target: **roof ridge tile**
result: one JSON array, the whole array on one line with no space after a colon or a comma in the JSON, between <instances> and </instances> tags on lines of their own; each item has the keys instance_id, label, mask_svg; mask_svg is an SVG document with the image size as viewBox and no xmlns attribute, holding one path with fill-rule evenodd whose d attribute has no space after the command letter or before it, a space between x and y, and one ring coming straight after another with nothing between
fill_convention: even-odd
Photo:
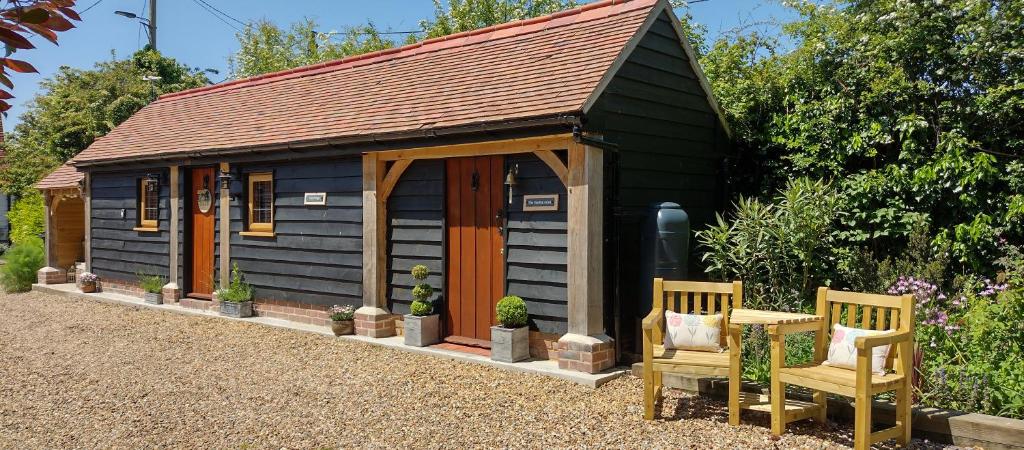
<instances>
[{"instance_id":1,"label":"roof ridge tile","mask_svg":"<svg viewBox=\"0 0 1024 450\"><path fill-rule=\"evenodd\" d=\"M594 14L593 11L609 7L632 4L633 8L623 8L614 12L618 14L649 6L659 0L602 0L543 16L498 24L482 28L429 39L420 42L402 46L284 70L197 88L165 94L158 97L157 101L163 101L237 89L261 84L274 80L290 79L299 76L310 76L332 71L387 61L400 56L407 57L429 52L438 51L531 33L573 24L579 22L600 19L613 13ZM568 16L578 16L579 20L561 22L554 26L546 27L533 27L538 24L551 23ZM494 33L490 38L475 40L470 38L490 33ZM497 33L506 30L515 30L510 33Z\"/></svg>"}]
</instances>

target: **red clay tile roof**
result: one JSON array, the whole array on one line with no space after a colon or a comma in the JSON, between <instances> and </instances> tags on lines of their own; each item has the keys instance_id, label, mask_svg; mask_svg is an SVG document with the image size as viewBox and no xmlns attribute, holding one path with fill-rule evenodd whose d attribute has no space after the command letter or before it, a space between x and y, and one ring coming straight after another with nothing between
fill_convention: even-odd
<instances>
[{"instance_id":1,"label":"red clay tile roof","mask_svg":"<svg viewBox=\"0 0 1024 450\"><path fill-rule=\"evenodd\" d=\"M659 1L655 0L605 0L556 14L433 39L403 47L162 96L73 158L75 163L138 158L180 156L231 149L278 148L297 144L326 143L328 139L385 138L426 130L497 123L578 114L608 69Z\"/></svg>"},{"instance_id":2,"label":"red clay tile roof","mask_svg":"<svg viewBox=\"0 0 1024 450\"><path fill-rule=\"evenodd\" d=\"M55 189L74 188L79 186L79 183L84 179L84 174L68 163L66 163L35 184L36 189Z\"/></svg>"}]
</instances>

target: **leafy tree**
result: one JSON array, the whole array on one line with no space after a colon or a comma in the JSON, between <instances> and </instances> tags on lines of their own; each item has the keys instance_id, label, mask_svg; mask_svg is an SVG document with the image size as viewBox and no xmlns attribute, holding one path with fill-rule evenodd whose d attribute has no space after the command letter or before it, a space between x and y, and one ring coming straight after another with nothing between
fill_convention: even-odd
<instances>
[{"instance_id":1,"label":"leafy tree","mask_svg":"<svg viewBox=\"0 0 1024 450\"><path fill-rule=\"evenodd\" d=\"M376 28L371 24L350 28L342 32L317 32L318 25L313 19L307 19L301 22L295 23L285 31L266 19L250 24L237 35L241 49L229 58L232 78L242 78L327 61L389 48L395 45L391 40L384 38Z\"/></svg>"},{"instance_id":2,"label":"leafy tree","mask_svg":"<svg viewBox=\"0 0 1024 450\"><path fill-rule=\"evenodd\" d=\"M531 18L549 14L576 6L576 0L449 0L445 3L440 0L434 0L435 16L431 19L421 21L421 26L424 31L426 38L438 37L455 33L477 29L506 22Z\"/></svg>"},{"instance_id":3,"label":"leafy tree","mask_svg":"<svg viewBox=\"0 0 1024 450\"><path fill-rule=\"evenodd\" d=\"M18 124L8 138L6 145L8 164L0 172L0 188L11 194L23 194L35 182L54 168L87 147L97 138L104 135L151 101L158 95L206 85L208 81L203 73L180 64L173 59L164 57L154 50L145 49L136 53L129 59L101 62L89 71L62 66L55 75L40 84L41 92L29 103ZM144 80L146 76L159 78L151 81Z\"/></svg>"},{"instance_id":4,"label":"leafy tree","mask_svg":"<svg viewBox=\"0 0 1024 450\"><path fill-rule=\"evenodd\" d=\"M37 190L31 190L23 197L16 200L8 212L8 218L11 224L10 239L14 244L25 243L37 238L45 232L45 213L43 195Z\"/></svg>"},{"instance_id":5,"label":"leafy tree","mask_svg":"<svg viewBox=\"0 0 1024 450\"><path fill-rule=\"evenodd\" d=\"M834 180L844 205L840 238L848 246L871 246L877 254L900 250L915 224L924 218L936 232L932 242L936 248L950 248L961 270L990 270L998 235L1018 241L1024 232L1021 225L1024 142L1024 6L1023 0L896 1L839 0L829 4L795 3L801 19L784 27L782 37L750 33L718 40L702 60L714 90L747 153L742 159L754 160L760 171L747 185L750 193L770 192L790 178L802 175Z\"/></svg>"}]
</instances>

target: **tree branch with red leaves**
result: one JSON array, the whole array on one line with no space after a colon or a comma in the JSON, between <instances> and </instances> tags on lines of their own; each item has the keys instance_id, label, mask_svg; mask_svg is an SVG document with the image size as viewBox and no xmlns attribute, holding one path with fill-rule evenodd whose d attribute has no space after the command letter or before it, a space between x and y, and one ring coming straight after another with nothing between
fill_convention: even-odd
<instances>
[{"instance_id":1,"label":"tree branch with red leaves","mask_svg":"<svg viewBox=\"0 0 1024 450\"><path fill-rule=\"evenodd\" d=\"M40 36L53 43L58 45L57 34L74 28L72 21L81 21L80 16L73 10L76 0L7 0L0 9L0 40L6 48L5 57L0 58L0 84L7 88L0 88L0 112L7 111L12 106L6 101L14 97L8 90L14 87L8 71L20 73L37 73L36 69L28 62L9 57L18 50L24 50L36 48L28 39L33 35Z\"/></svg>"}]
</instances>

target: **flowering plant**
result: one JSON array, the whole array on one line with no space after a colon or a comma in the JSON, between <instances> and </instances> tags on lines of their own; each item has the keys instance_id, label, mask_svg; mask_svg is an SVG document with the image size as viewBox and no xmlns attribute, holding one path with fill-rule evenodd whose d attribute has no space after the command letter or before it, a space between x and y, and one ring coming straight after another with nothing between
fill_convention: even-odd
<instances>
[{"instance_id":1,"label":"flowering plant","mask_svg":"<svg viewBox=\"0 0 1024 450\"><path fill-rule=\"evenodd\" d=\"M78 278L81 283L86 284L93 284L100 280L98 276L90 272L83 272Z\"/></svg>"},{"instance_id":2,"label":"flowering plant","mask_svg":"<svg viewBox=\"0 0 1024 450\"><path fill-rule=\"evenodd\" d=\"M343 321L352 320L354 316L354 307L347 305L335 305L329 308L328 312L332 321Z\"/></svg>"}]
</instances>

